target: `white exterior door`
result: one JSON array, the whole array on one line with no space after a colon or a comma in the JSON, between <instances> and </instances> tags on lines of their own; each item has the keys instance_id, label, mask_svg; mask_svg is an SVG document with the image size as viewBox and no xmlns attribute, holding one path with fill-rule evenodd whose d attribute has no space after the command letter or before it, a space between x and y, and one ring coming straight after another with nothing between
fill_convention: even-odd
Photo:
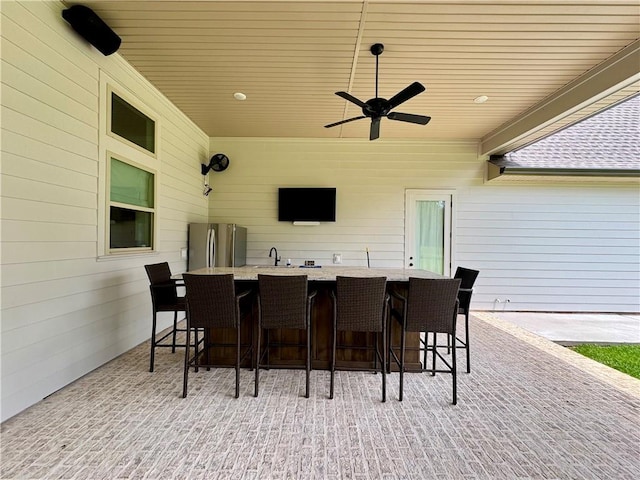
<instances>
[{"instance_id":1,"label":"white exterior door","mask_svg":"<svg viewBox=\"0 0 640 480\"><path fill-rule=\"evenodd\" d=\"M405 197L405 268L412 268L423 269L449 276L451 272L451 256L452 202L453 194L449 191L436 191L407 189Z\"/></svg>"}]
</instances>

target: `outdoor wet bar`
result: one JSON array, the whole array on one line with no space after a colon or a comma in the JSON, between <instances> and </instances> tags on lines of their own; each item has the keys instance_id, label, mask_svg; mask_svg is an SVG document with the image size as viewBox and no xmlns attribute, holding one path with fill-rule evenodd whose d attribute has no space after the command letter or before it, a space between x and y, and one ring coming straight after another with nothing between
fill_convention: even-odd
<instances>
[{"instance_id":1,"label":"outdoor wet bar","mask_svg":"<svg viewBox=\"0 0 640 480\"><path fill-rule=\"evenodd\" d=\"M361 277L385 277L387 281L387 292L406 292L409 277L436 279L443 276L426 270L394 268L326 267L305 268L299 267L244 266L235 268L231 267L201 268L187 273L199 275L233 274L236 283L237 291L248 290L257 293L258 275L272 275L285 276L306 275L309 283L308 292L316 291L311 312L312 369L328 369L330 365L333 319L333 304L330 292L335 289L336 276ZM346 364L354 370L370 369L374 362L374 354L369 347L373 346L375 337L368 332L338 332L337 343L345 347L338 350L336 360ZM296 346L271 349L269 361L273 368L299 365L305 361L305 348ZM271 332L270 342L284 344L304 344L305 331L282 329ZM409 333L407 337L407 371L420 370L418 350L419 334ZM249 342L257 327L258 312L256 302L250 315L245 317L242 327L242 342ZM212 351L212 362L222 365L233 365L235 361L235 348L221 348ZM215 343L234 343L236 338L233 329L216 329L211 331L210 340ZM400 340L400 329L396 322L390 322L392 342L397 345ZM250 358L243 360L243 366L250 367ZM182 275L174 275L178 279Z\"/></svg>"}]
</instances>

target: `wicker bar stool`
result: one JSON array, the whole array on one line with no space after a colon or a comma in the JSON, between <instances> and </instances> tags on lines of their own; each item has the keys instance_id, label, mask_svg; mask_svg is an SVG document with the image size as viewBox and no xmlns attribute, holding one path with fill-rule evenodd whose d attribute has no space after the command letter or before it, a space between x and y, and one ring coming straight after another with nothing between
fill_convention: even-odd
<instances>
[{"instance_id":1,"label":"wicker bar stool","mask_svg":"<svg viewBox=\"0 0 640 480\"><path fill-rule=\"evenodd\" d=\"M185 350L183 386L183 398L187 397L188 371L192 365L197 372L200 366L208 368L220 366L212 364L209 360L209 350L216 348L235 347L236 351L235 368L236 372L235 387L235 398L239 398L240 365L242 360L252 353L253 349L252 340L249 344L241 345L241 322L243 315L241 308L242 299L250 300L251 290L246 290L236 295L235 291L234 278L232 274L215 275L205 275L183 274L186 289L187 311L187 344L190 345L190 335L192 330L203 329L206 336L210 334L209 330L216 328L232 328L236 330L236 344L225 343L221 344L211 342L205 338L204 351L199 351L199 346L196 341L193 357L189 357L190 349ZM201 356L207 361L204 365L199 362ZM241 350L244 345L245 351Z\"/></svg>"},{"instance_id":2,"label":"wicker bar stool","mask_svg":"<svg viewBox=\"0 0 640 480\"><path fill-rule=\"evenodd\" d=\"M311 313L312 305L316 292L308 293L307 275L284 276L268 275L259 274L258 279L258 299L259 317L256 350L255 394L257 398L259 391L259 378L260 368L271 368L269 361L269 352L271 348L294 347L306 346L306 358L304 366L306 373L306 382L305 397L309 398L311 362ZM297 329L306 331L306 344L280 342L276 343L270 341L269 331L275 329ZM265 335L265 348L262 350L261 339L263 331ZM292 368L289 364L286 368Z\"/></svg>"},{"instance_id":3,"label":"wicker bar stool","mask_svg":"<svg viewBox=\"0 0 640 480\"><path fill-rule=\"evenodd\" d=\"M386 402L386 355L387 351L386 342L388 295L386 291L386 277L373 277L367 278L336 276L336 290L331 292L334 310L333 319L333 334L329 398L333 400L334 392L334 379L336 367L336 350L343 347L337 344L337 331L366 332L375 332L374 361L373 371L377 371L377 362L380 361L380 370L382 374L382 402ZM378 348L381 341L382 351Z\"/></svg>"},{"instance_id":4,"label":"wicker bar stool","mask_svg":"<svg viewBox=\"0 0 640 480\"><path fill-rule=\"evenodd\" d=\"M177 328L178 312L186 312L186 302L185 297L178 296L177 291L177 285L175 281L171 279L171 273L170 268L167 262L162 263L145 265L145 270L149 279L152 302L153 315L152 322L150 362L149 372L154 372L155 349L161 347L165 348L170 347L174 354L176 347L184 347L186 344L177 344L176 341L177 332L183 332L187 330ZM158 312L174 312L173 329L158 339L156 336L157 315ZM171 343L163 343L169 336L173 337Z\"/></svg>"},{"instance_id":5,"label":"wicker bar stool","mask_svg":"<svg viewBox=\"0 0 640 480\"><path fill-rule=\"evenodd\" d=\"M462 267L457 267L454 278L462 280L458 294L459 306L458 313L465 316L465 335L464 342L461 338L457 337L456 338L455 348L464 348L466 351L466 357L467 373L470 373L469 324L470 305L473 292L473 286L479 274L479 271Z\"/></svg>"},{"instance_id":6,"label":"wicker bar stool","mask_svg":"<svg viewBox=\"0 0 640 480\"><path fill-rule=\"evenodd\" d=\"M424 352L425 364L422 370L431 372L433 376L437 372L444 372L452 374L453 405L457 404L457 389L456 348L451 349L452 353L450 363L439 351L436 342L436 333L445 333L450 341L455 339L456 323L458 308L458 290L461 283L459 279L424 279L412 277L409 280L409 290L406 298L393 291L391 295L400 302L400 309L391 308L391 316L401 324L401 334L400 357L397 356L391 344L389 349L390 359L394 360L399 367L399 401L403 400L403 391L405 367L406 332L415 332L424 333L424 338L420 338L420 345L415 348ZM432 352L432 364L431 369L427 369L427 351ZM436 365L436 356L444 363L445 369L437 370ZM433 333L433 345L428 345L429 333Z\"/></svg>"}]
</instances>

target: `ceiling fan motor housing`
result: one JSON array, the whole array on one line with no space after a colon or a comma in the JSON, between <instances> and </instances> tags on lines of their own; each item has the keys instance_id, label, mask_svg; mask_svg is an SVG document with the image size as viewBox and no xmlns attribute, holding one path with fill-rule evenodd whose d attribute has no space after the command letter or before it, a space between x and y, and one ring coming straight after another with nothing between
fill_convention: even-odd
<instances>
[{"instance_id":1,"label":"ceiling fan motor housing","mask_svg":"<svg viewBox=\"0 0 640 480\"><path fill-rule=\"evenodd\" d=\"M374 98L365 102L365 107L362 108L363 113L365 116L374 118L377 117L386 116L390 109L389 110L388 100L383 98Z\"/></svg>"}]
</instances>

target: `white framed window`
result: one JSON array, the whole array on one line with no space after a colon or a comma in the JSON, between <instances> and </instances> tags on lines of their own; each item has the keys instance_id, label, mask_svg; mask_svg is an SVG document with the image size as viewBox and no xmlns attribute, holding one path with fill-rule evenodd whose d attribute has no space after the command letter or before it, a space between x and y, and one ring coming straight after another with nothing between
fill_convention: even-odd
<instances>
[{"instance_id":1,"label":"white framed window","mask_svg":"<svg viewBox=\"0 0 640 480\"><path fill-rule=\"evenodd\" d=\"M159 153L160 118L131 92L120 85L101 70L100 75L99 129L98 204L98 259L120 258L124 255L149 254L155 252L157 248L159 181L160 170Z\"/></svg>"},{"instance_id":2,"label":"white framed window","mask_svg":"<svg viewBox=\"0 0 640 480\"><path fill-rule=\"evenodd\" d=\"M107 133L115 139L135 148L146 154L156 157L158 135L157 134L157 118L150 110L141 105L139 101L123 90L117 89L111 84L107 84Z\"/></svg>"},{"instance_id":3,"label":"white framed window","mask_svg":"<svg viewBox=\"0 0 640 480\"><path fill-rule=\"evenodd\" d=\"M124 253L153 250L156 203L156 174L117 155L109 153L107 181L109 195L108 206L108 215L109 219L107 236L108 240L108 253Z\"/></svg>"}]
</instances>

